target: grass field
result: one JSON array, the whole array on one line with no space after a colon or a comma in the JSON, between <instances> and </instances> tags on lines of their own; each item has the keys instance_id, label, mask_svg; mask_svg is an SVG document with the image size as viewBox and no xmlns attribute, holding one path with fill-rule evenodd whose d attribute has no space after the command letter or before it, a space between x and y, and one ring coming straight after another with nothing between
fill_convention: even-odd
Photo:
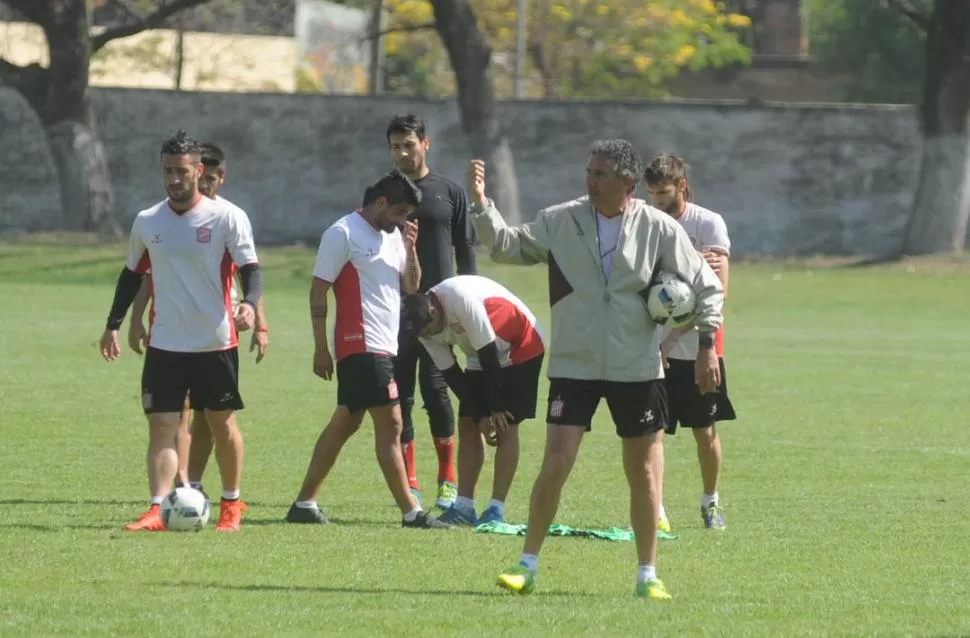
<instances>
[{"instance_id":1,"label":"grass field","mask_svg":"<svg viewBox=\"0 0 970 638\"><path fill-rule=\"evenodd\" d=\"M494 587L495 575L518 559L520 539L455 532L404 531L374 459L369 426L350 443L321 497L336 524L324 528L281 524L302 478L313 443L333 408L335 387L312 376L307 290L313 253L302 249L263 250L272 343L268 358L258 366L246 355L241 377L247 408L240 418L247 444L243 497L251 507L240 534L121 534L120 527L146 508L145 427L139 400L140 357L127 351L110 366L95 351L123 254L123 246L72 247L21 243L0 245L2 443L0 461L0 636L182 635L193 636L565 635L628 636L969 635L970 631L970 545L968 391L970 270L965 262L900 264L872 268L767 264L735 265L728 309L728 359L731 393L741 419L721 429L726 456L722 494L729 528L721 534L702 530L698 513L699 478L690 435L667 438L666 504L679 539L660 543L659 573L676 599L667 605L633 598L636 564L633 543L551 538L543 550L537 594L514 598ZM579 526L626 525L627 501L615 434L603 407L565 491L558 522ZM540 460L544 427L534 422L524 427L523 462L508 505L511 522L525 522L528 494ZM481 257L482 270L519 293L548 324L544 269L498 268ZM433 449L423 413L417 414L419 473L427 492L435 479ZM214 460L206 477L211 493L218 484Z\"/></svg>"}]
</instances>

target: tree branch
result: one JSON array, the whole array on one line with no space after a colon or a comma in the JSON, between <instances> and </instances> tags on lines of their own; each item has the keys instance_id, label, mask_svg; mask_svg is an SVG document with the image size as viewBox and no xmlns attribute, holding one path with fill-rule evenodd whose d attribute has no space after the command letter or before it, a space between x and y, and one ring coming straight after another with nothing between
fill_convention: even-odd
<instances>
[{"instance_id":1,"label":"tree branch","mask_svg":"<svg viewBox=\"0 0 970 638\"><path fill-rule=\"evenodd\" d=\"M433 20L428 22L403 25L382 30L383 31L369 33L366 37L365 40L369 41L375 39L394 33L412 32L436 28L436 24Z\"/></svg>"},{"instance_id":2,"label":"tree branch","mask_svg":"<svg viewBox=\"0 0 970 638\"><path fill-rule=\"evenodd\" d=\"M113 40L134 35L143 31L159 27L171 16L181 11L204 4L210 0L173 0L164 3L157 11L133 22L108 28L91 38L91 51L92 55L100 50L108 43Z\"/></svg>"},{"instance_id":3,"label":"tree branch","mask_svg":"<svg viewBox=\"0 0 970 638\"><path fill-rule=\"evenodd\" d=\"M925 31L928 29L929 19L926 15L918 11L909 5L907 0L883 0L886 6L891 9L898 11L920 28Z\"/></svg>"}]
</instances>

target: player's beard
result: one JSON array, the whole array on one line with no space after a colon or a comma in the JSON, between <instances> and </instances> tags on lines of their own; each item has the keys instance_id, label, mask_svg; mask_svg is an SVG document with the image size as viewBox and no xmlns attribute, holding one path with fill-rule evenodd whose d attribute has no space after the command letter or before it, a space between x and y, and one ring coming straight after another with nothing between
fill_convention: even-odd
<instances>
[{"instance_id":1,"label":"player's beard","mask_svg":"<svg viewBox=\"0 0 970 638\"><path fill-rule=\"evenodd\" d=\"M169 200L175 203L183 204L192 201L195 194L192 188L188 187L181 187L174 190L171 188L167 188L166 190Z\"/></svg>"}]
</instances>

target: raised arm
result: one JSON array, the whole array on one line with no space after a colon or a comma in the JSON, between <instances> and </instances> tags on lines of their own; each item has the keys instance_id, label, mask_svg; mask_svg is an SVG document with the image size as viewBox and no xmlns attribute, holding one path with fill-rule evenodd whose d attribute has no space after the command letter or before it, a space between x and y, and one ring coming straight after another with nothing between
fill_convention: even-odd
<instances>
[{"instance_id":1,"label":"raised arm","mask_svg":"<svg viewBox=\"0 0 970 638\"><path fill-rule=\"evenodd\" d=\"M421 275L422 273L417 253L416 243L418 234L418 221L406 221L403 235L404 247L404 258L401 273L401 277L402 291L406 294L416 293L420 287Z\"/></svg>"},{"instance_id":2,"label":"raised arm","mask_svg":"<svg viewBox=\"0 0 970 638\"><path fill-rule=\"evenodd\" d=\"M530 265L546 262L548 257L548 236L545 219L541 214L535 221L517 226L508 226L493 203L485 194L485 163L481 160L472 160L469 165L468 178L468 192L472 200L470 211L480 240L488 249L492 260L499 263Z\"/></svg>"}]
</instances>

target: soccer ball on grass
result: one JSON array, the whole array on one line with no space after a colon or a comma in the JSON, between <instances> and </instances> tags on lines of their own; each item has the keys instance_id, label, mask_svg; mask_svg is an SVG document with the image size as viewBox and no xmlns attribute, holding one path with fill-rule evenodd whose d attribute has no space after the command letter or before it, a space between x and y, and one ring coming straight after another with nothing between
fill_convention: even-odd
<instances>
[{"instance_id":1,"label":"soccer ball on grass","mask_svg":"<svg viewBox=\"0 0 970 638\"><path fill-rule=\"evenodd\" d=\"M199 531L207 524L210 514L210 508L208 500L200 491L189 487L178 487L165 497L160 508L161 516L167 529L173 531Z\"/></svg>"},{"instance_id":2,"label":"soccer ball on grass","mask_svg":"<svg viewBox=\"0 0 970 638\"><path fill-rule=\"evenodd\" d=\"M684 281L675 274L665 272L661 272L647 289L645 296L645 302L648 315L656 324L672 327L682 326L694 319L697 299L693 289Z\"/></svg>"}]
</instances>

